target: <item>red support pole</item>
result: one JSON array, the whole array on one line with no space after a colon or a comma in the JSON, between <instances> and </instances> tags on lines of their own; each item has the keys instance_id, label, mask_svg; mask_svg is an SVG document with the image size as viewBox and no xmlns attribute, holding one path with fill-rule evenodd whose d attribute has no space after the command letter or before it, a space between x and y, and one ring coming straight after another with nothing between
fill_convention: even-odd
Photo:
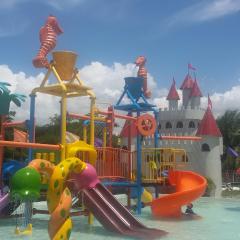
<instances>
[{"instance_id":1,"label":"red support pole","mask_svg":"<svg viewBox=\"0 0 240 240\"><path fill-rule=\"evenodd\" d=\"M7 141L1 140L0 143L1 148L2 146L13 147L27 148L40 149L59 150L61 150L62 146L60 144L58 145L48 144L32 143L21 142Z\"/></svg>"},{"instance_id":2,"label":"red support pole","mask_svg":"<svg viewBox=\"0 0 240 240\"><path fill-rule=\"evenodd\" d=\"M108 106L108 111L107 120L111 121L110 122L108 125L108 130L109 128L108 134L109 132L108 142L108 146L111 147L112 147L112 141L113 131L114 121L113 112L113 108L111 105L109 108Z\"/></svg>"},{"instance_id":3,"label":"red support pole","mask_svg":"<svg viewBox=\"0 0 240 240\"><path fill-rule=\"evenodd\" d=\"M26 125L24 124L27 122L23 121L19 121L17 122L4 122L3 124L4 128L13 127Z\"/></svg>"},{"instance_id":4,"label":"red support pole","mask_svg":"<svg viewBox=\"0 0 240 240\"><path fill-rule=\"evenodd\" d=\"M125 115L117 114L116 113L114 114L115 118L118 118L128 120L136 121L137 119L134 117ZM97 112L103 115L106 115L111 114L111 111L106 111L108 112L100 110Z\"/></svg>"}]
</instances>

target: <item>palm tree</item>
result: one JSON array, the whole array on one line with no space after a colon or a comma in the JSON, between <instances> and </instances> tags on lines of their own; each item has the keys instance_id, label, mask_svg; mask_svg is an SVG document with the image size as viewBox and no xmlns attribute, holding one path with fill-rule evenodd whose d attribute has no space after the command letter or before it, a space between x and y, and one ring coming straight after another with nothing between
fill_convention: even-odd
<instances>
[{"instance_id":1,"label":"palm tree","mask_svg":"<svg viewBox=\"0 0 240 240\"><path fill-rule=\"evenodd\" d=\"M0 82L0 115L8 115L9 113L10 103L13 102L16 106L20 107L23 101L24 102L26 98L26 96L24 95L15 93L11 93L11 91L7 88L12 85L8 84L10 83L3 82Z\"/></svg>"},{"instance_id":2,"label":"palm tree","mask_svg":"<svg viewBox=\"0 0 240 240\"><path fill-rule=\"evenodd\" d=\"M218 126L222 134L223 138L224 149L224 153L222 157L222 166L223 170L229 169L232 170L236 169L238 167L239 163L238 159L237 159L229 154L227 149L230 147L239 153L240 135L240 112L236 110L227 110L222 116L217 119Z\"/></svg>"},{"instance_id":3,"label":"palm tree","mask_svg":"<svg viewBox=\"0 0 240 240\"><path fill-rule=\"evenodd\" d=\"M217 119L218 126L221 132L222 133L224 146L226 147L230 146L234 148L234 147L239 145L240 143L240 112L236 110L227 110L222 116Z\"/></svg>"},{"instance_id":4,"label":"palm tree","mask_svg":"<svg viewBox=\"0 0 240 240\"><path fill-rule=\"evenodd\" d=\"M21 94L11 93L11 91L7 88L12 85L6 82L0 82L0 121L1 119L0 126L0 139L4 139L4 130L2 126L3 122L6 120L6 116L10 116L11 112L9 110L11 101L12 102L17 106L20 107L23 101L24 102L26 98L26 96ZM0 189L2 184L1 180L2 172L2 168L3 158L4 152L3 147L0 147Z\"/></svg>"}]
</instances>

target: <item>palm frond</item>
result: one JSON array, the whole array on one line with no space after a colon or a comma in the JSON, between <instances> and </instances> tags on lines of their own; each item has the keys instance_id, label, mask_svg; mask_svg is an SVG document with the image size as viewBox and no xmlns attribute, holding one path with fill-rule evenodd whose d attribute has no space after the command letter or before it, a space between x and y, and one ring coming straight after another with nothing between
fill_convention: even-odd
<instances>
[{"instance_id":1,"label":"palm frond","mask_svg":"<svg viewBox=\"0 0 240 240\"><path fill-rule=\"evenodd\" d=\"M0 87L1 85L6 86L11 86L11 84L7 82L0 82Z\"/></svg>"},{"instance_id":2,"label":"palm frond","mask_svg":"<svg viewBox=\"0 0 240 240\"><path fill-rule=\"evenodd\" d=\"M8 86L12 86L10 85L9 84L0 82L0 89L1 93L7 92L5 93L10 93L10 90L6 87Z\"/></svg>"},{"instance_id":3,"label":"palm frond","mask_svg":"<svg viewBox=\"0 0 240 240\"><path fill-rule=\"evenodd\" d=\"M14 93L15 94L11 94L12 98L17 98L23 102L26 100L26 96L22 94L18 94Z\"/></svg>"},{"instance_id":4,"label":"palm frond","mask_svg":"<svg viewBox=\"0 0 240 240\"><path fill-rule=\"evenodd\" d=\"M11 98L12 102L14 102L15 105L19 107L20 107L22 102L19 98L13 97Z\"/></svg>"}]
</instances>

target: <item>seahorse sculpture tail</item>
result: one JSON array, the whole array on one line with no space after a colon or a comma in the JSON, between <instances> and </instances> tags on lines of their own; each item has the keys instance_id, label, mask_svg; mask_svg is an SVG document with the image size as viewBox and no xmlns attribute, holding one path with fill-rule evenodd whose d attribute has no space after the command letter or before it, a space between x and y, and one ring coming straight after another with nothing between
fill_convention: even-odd
<instances>
[{"instance_id":1,"label":"seahorse sculpture tail","mask_svg":"<svg viewBox=\"0 0 240 240\"><path fill-rule=\"evenodd\" d=\"M57 36L64 32L63 31L61 27L60 27L57 20L55 16L51 16L51 14L47 19L47 20L44 26L40 29L40 34L39 32L40 37L40 41L41 45L39 51L37 55L33 60L33 64L36 68L40 68L49 67L49 63L46 57L49 52L56 47Z\"/></svg>"}]
</instances>

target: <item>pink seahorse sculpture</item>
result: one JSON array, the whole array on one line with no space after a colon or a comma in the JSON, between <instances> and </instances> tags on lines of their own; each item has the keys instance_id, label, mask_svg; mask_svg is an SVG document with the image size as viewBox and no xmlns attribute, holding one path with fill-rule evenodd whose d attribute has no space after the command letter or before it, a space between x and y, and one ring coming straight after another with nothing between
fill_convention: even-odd
<instances>
[{"instance_id":1,"label":"pink seahorse sculpture","mask_svg":"<svg viewBox=\"0 0 240 240\"><path fill-rule=\"evenodd\" d=\"M41 45L39 51L37 55L33 60L33 65L37 68L49 67L49 63L46 57L49 52L56 46L57 35L59 35L64 32L63 31L61 27L59 25L56 17L51 15L47 18L47 20L44 26L42 27L41 28L39 33L40 37L40 41Z\"/></svg>"},{"instance_id":2,"label":"pink seahorse sculpture","mask_svg":"<svg viewBox=\"0 0 240 240\"><path fill-rule=\"evenodd\" d=\"M148 90L147 85L147 69L145 68L146 58L143 56L138 56L135 61L136 66L138 66L139 67L137 75L138 77L142 77L144 80L143 85L143 89L144 95L146 98L150 98L151 96L151 91Z\"/></svg>"}]
</instances>

